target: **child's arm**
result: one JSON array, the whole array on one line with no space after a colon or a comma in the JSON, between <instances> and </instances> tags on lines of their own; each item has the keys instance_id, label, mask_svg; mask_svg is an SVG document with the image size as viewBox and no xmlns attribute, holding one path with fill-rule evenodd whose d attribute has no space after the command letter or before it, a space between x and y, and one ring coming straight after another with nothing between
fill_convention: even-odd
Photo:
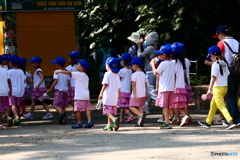
<instances>
[{"instance_id":1,"label":"child's arm","mask_svg":"<svg viewBox=\"0 0 240 160\"><path fill-rule=\"evenodd\" d=\"M58 82L58 79L55 79L52 85L48 91L46 92L47 94L54 89L54 88Z\"/></svg>"},{"instance_id":2,"label":"child's arm","mask_svg":"<svg viewBox=\"0 0 240 160\"><path fill-rule=\"evenodd\" d=\"M60 73L72 76L72 73L69 71L56 71L53 73L57 74L61 74Z\"/></svg>"},{"instance_id":3,"label":"child's arm","mask_svg":"<svg viewBox=\"0 0 240 160\"><path fill-rule=\"evenodd\" d=\"M71 85L70 80L68 80L68 84L69 92L71 93L72 92L72 88Z\"/></svg>"},{"instance_id":4,"label":"child's arm","mask_svg":"<svg viewBox=\"0 0 240 160\"><path fill-rule=\"evenodd\" d=\"M36 73L39 75L41 79L40 79L39 83L35 86L33 87L35 88L39 88L39 87L44 80L43 73L41 72Z\"/></svg>"},{"instance_id":5,"label":"child's arm","mask_svg":"<svg viewBox=\"0 0 240 160\"><path fill-rule=\"evenodd\" d=\"M118 99L122 98L121 97L121 93L120 95L121 92L119 87L118 92Z\"/></svg>"},{"instance_id":6,"label":"child's arm","mask_svg":"<svg viewBox=\"0 0 240 160\"><path fill-rule=\"evenodd\" d=\"M103 84L102 88L99 95L98 99L102 99L103 98L103 94L106 89L108 85L107 84Z\"/></svg>"},{"instance_id":7,"label":"child's arm","mask_svg":"<svg viewBox=\"0 0 240 160\"><path fill-rule=\"evenodd\" d=\"M156 92L158 93L159 84L159 80L160 76L158 74L156 77Z\"/></svg>"},{"instance_id":8,"label":"child's arm","mask_svg":"<svg viewBox=\"0 0 240 160\"><path fill-rule=\"evenodd\" d=\"M132 81L132 91L135 99L136 97L137 99L136 90L136 82L134 81Z\"/></svg>"},{"instance_id":9,"label":"child's arm","mask_svg":"<svg viewBox=\"0 0 240 160\"><path fill-rule=\"evenodd\" d=\"M209 87L207 92L207 96L208 96L212 95L213 87L214 84L216 80L216 77L212 75L211 78Z\"/></svg>"},{"instance_id":10,"label":"child's arm","mask_svg":"<svg viewBox=\"0 0 240 160\"><path fill-rule=\"evenodd\" d=\"M146 101L148 98L148 89L147 82L145 82L146 92Z\"/></svg>"},{"instance_id":11,"label":"child's arm","mask_svg":"<svg viewBox=\"0 0 240 160\"><path fill-rule=\"evenodd\" d=\"M152 59L150 63L150 64L152 67L152 69L155 76L156 73L155 60L156 59Z\"/></svg>"},{"instance_id":12,"label":"child's arm","mask_svg":"<svg viewBox=\"0 0 240 160\"><path fill-rule=\"evenodd\" d=\"M8 79L9 92L9 96L13 95L12 94L12 86L11 81L12 80Z\"/></svg>"}]
</instances>

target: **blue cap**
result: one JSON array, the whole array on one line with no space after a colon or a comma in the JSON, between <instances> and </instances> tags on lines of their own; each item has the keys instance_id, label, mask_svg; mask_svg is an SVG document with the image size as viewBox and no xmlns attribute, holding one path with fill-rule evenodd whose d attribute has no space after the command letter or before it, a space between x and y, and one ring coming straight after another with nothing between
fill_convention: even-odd
<instances>
[{"instance_id":1,"label":"blue cap","mask_svg":"<svg viewBox=\"0 0 240 160\"><path fill-rule=\"evenodd\" d=\"M20 60L18 56L17 55L13 55L9 57L9 61L13 64L17 66L21 65L20 64Z\"/></svg>"},{"instance_id":2,"label":"blue cap","mask_svg":"<svg viewBox=\"0 0 240 160\"><path fill-rule=\"evenodd\" d=\"M142 58L138 57L135 57L133 58L131 63L129 63L129 65L134 64L138 65L142 65L143 61Z\"/></svg>"},{"instance_id":3,"label":"blue cap","mask_svg":"<svg viewBox=\"0 0 240 160\"><path fill-rule=\"evenodd\" d=\"M112 57L109 57L106 61L106 63L110 68L112 71L113 72L114 72L118 73L119 71L118 67L116 66L118 66L118 62L116 58Z\"/></svg>"},{"instance_id":4,"label":"blue cap","mask_svg":"<svg viewBox=\"0 0 240 160\"><path fill-rule=\"evenodd\" d=\"M26 66L26 59L23 57L19 57L20 61L20 65L22 66Z\"/></svg>"},{"instance_id":5,"label":"blue cap","mask_svg":"<svg viewBox=\"0 0 240 160\"><path fill-rule=\"evenodd\" d=\"M90 66L90 65L86 59L82 59L77 62L81 64L81 65L84 69L88 69Z\"/></svg>"},{"instance_id":6,"label":"blue cap","mask_svg":"<svg viewBox=\"0 0 240 160\"><path fill-rule=\"evenodd\" d=\"M208 54L221 55L222 54L220 48L217 46L213 46L208 49Z\"/></svg>"},{"instance_id":7,"label":"blue cap","mask_svg":"<svg viewBox=\"0 0 240 160\"><path fill-rule=\"evenodd\" d=\"M68 55L74 59L78 59L80 57L80 53L77 51L73 51L69 54Z\"/></svg>"},{"instance_id":8,"label":"blue cap","mask_svg":"<svg viewBox=\"0 0 240 160\"><path fill-rule=\"evenodd\" d=\"M51 63L58 64L62 66L64 66L66 61L65 61L64 57L56 57L55 61L50 61Z\"/></svg>"},{"instance_id":9,"label":"blue cap","mask_svg":"<svg viewBox=\"0 0 240 160\"><path fill-rule=\"evenodd\" d=\"M177 54L181 54L183 50L184 44L179 42L176 42L171 45L172 51L173 53Z\"/></svg>"},{"instance_id":10,"label":"blue cap","mask_svg":"<svg viewBox=\"0 0 240 160\"><path fill-rule=\"evenodd\" d=\"M42 59L41 58L37 56L32 56L34 57L30 60L27 61L31 62L40 63L42 62Z\"/></svg>"},{"instance_id":11,"label":"blue cap","mask_svg":"<svg viewBox=\"0 0 240 160\"><path fill-rule=\"evenodd\" d=\"M115 59L121 60L125 60L131 62L132 60L132 56L128 53L123 53L121 57Z\"/></svg>"},{"instance_id":12,"label":"blue cap","mask_svg":"<svg viewBox=\"0 0 240 160\"><path fill-rule=\"evenodd\" d=\"M8 60L10 56L9 54L2 54L4 55L0 55L2 56L2 60Z\"/></svg>"},{"instance_id":13,"label":"blue cap","mask_svg":"<svg viewBox=\"0 0 240 160\"><path fill-rule=\"evenodd\" d=\"M167 45L162 45L160 49L161 50L155 51L153 52L157 54L162 54L171 55L172 53L172 51L171 44L165 44Z\"/></svg>"},{"instance_id":14,"label":"blue cap","mask_svg":"<svg viewBox=\"0 0 240 160\"><path fill-rule=\"evenodd\" d=\"M0 56L0 63L1 63L3 59L1 55Z\"/></svg>"},{"instance_id":15,"label":"blue cap","mask_svg":"<svg viewBox=\"0 0 240 160\"><path fill-rule=\"evenodd\" d=\"M228 27L225 25L221 25L217 27L216 32L216 33L213 38L218 38L218 34L222 32L227 32L228 31Z\"/></svg>"}]
</instances>

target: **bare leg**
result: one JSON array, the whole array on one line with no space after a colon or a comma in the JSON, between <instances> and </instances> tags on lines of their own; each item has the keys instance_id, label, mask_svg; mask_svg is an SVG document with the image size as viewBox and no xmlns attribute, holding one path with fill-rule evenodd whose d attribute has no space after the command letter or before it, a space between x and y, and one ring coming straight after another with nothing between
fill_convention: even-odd
<instances>
[{"instance_id":1,"label":"bare leg","mask_svg":"<svg viewBox=\"0 0 240 160\"><path fill-rule=\"evenodd\" d=\"M33 98L31 101L31 106L30 113L34 113L35 105L35 100Z\"/></svg>"},{"instance_id":2,"label":"bare leg","mask_svg":"<svg viewBox=\"0 0 240 160\"><path fill-rule=\"evenodd\" d=\"M46 101L40 101L47 113L51 112L50 111L48 105L44 102Z\"/></svg>"},{"instance_id":3,"label":"bare leg","mask_svg":"<svg viewBox=\"0 0 240 160\"><path fill-rule=\"evenodd\" d=\"M122 108L126 114L127 114L129 118L132 118L133 116L130 111L129 108Z\"/></svg>"},{"instance_id":4,"label":"bare leg","mask_svg":"<svg viewBox=\"0 0 240 160\"><path fill-rule=\"evenodd\" d=\"M58 107L54 107L59 114L63 113L62 112L62 109Z\"/></svg>"},{"instance_id":5,"label":"bare leg","mask_svg":"<svg viewBox=\"0 0 240 160\"><path fill-rule=\"evenodd\" d=\"M18 112L18 107L16 105L12 105L12 109L15 119L19 119Z\"/></svg>"},{"instance_id":6,"label":"bare leg","mask_svg":"<svg viewBox=\"0 0 240 160\"><path fill-rule=\"evenodd\" d=\"M82 119L81 112L79 111L74 112L76 113L77 121L78 124L82 123Z\"/></svg>"},{"instance_id":7,"label":"bare leg","mask_svg":"<svg viewBox=\"0 0 240 160\"><path fill-rule=\"evenodd\" d=\"M24 99L21 104L22 114L26 114L26 105Z\"/></svg>"},{"instance_id":8,"label":"bare leg","mask_svg":"<svg viewBox=\"0 0 240 160\"><path fill-rule=\"evenodd\" d=\"M5 116L8 117L9 117L9 111L10 110L6 109L4 111Z\"/></svg>"},{"instance_id":9,"label":"bare leg","mask_svg":"<svg viewBox=\"0 0 240 160\"><path fill-rule=\"evenodd\" d=\"M112 126L112 124L114 117L111 113L107 113L106 115L108 116L108 126Z\"/></svg>"},{"instance_id":10,"label":"bare leg","mask_svg":"<svg viewBox=\"0 0 240 160\"><path fill-rule=\"evenodd\" d=\"M169 117L169 108L168 107L164 107L163 109L163 113L165 117L165 123L168 124L170 123L169 118L166 117Z\"/></svg>"},{"instance_id":11,"label":"bare leg","mask_svg":"<svg viewBox=\"0 0 240 160\"><path fill-rule=\"evenodd\" d=\"M142 114L137 108L130 106L129 109L135 114L140 117Z\"/></svg>"},{"instance_id":12,"label":"bare leg","mask_svg":"<svg viewBox=\"0 0 240 160\"><path fill-rule=\"evenodd\" d=\"M180 109L176 108L174 108L175 116L178 122L180 121L180 117L179 113Z\"/></svg>"},{"instance_id":13,"label":"bare leg","mask_svg":"<svg viewBox=\"0 0 240 160\"><path fill-rule=\"evenodd\" d=\"M120 113L120 118L119 116L121 122L122 120L123 122L124 111L126 113L124 108L121 108Z\"/></svg>"},{"instance_id":14,"label":"bare leg","mask_svg":"<svg viewBox=\"0 0 240 160\"><path fill-rule=\"evenodd\" d=\"M86 112L87 120L88 118L88 123L92 121L91 112L92 111L88 110Z\"/></svg>"}]
</instances>

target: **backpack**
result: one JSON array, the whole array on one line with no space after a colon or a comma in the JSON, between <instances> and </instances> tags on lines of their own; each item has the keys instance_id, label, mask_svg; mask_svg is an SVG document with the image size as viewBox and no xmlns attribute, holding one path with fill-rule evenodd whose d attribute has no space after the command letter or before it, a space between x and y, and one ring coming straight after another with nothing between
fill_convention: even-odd
<instances>
[{"instance_id":1,"label":"backpack","mask_svg":"<svg viewBox=\"0 0 240 160\"><path fill-rule=\"evenodd\" d=\"M100 67L101 72L102 71L106 71L105 67L106 69L106 61L110 56L111 58L110 50L111 52L111 48L106 52L105 53L103 49L100 50L104 53L103 56L102 63Z\"/></svg>"},{"instance_id":2,"label":"backpack","mask_svg":"<svg viewBox=\"0 0 240 160\"><path fill-rule=\"evenodd\" d=\"M233 54L232 57L233 58L231 63L230 65L228 64L230 72L237 76L240 76L240 52L238 51L239 52L234 52L227 42L223 41L228 47Z\"/></svg>"}]
</instances>

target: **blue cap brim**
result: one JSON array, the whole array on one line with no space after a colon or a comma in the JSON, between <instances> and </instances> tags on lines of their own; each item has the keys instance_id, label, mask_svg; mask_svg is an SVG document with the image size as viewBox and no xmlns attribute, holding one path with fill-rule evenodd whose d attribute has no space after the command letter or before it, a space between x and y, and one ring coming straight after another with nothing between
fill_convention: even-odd
<instances>
[{"instance_id":1,"label":"blue cap brim","mask_svg":"<svg viewBox=\"0 0 240 160\"><path fill-rule=\"evenodd\" d=\"M57 63L57 61L50 61L50 63L58 64Z\"/></svg>"},{"instance_id":2,"label":"blue cap brim","mask_svg":"<svg viewBox=\"0 0 240 160\"><path fill-rule=\"evenodd\" d=\"M115 59L119 60L123 60L123 58L121 57Z\"/></svg>"},{"instance_id":3,"label":"blue cap brim","mask_svg":"<svg viewBox=\"0 0 240 160\"><path fill-rule=\"evenodd\" d=\"M166 54L162 52L164 51L158 50L160 51L154 51L154 53L159 54Z\"/></svg>"},{"instance_id":4,"label":"blue cap brim","mask_svg":"<svg viewBox=\"0 0 240 160\"><path fill-rule=\"evenodd\" d=\"M28 60L28 62L36 62L33 60Z\"/></svg>"},{"instance_id":5,"label":"blue cap brim","mask_svg":"<svg viewBox=\"0 0 240 160\"><path fill-rule=\"evenodd\" d=\"M113 67L109 66L112 71L113 72L114 72L118 73L119 71L120 70L116 67Z\"/></svg>"}]
</instances>

